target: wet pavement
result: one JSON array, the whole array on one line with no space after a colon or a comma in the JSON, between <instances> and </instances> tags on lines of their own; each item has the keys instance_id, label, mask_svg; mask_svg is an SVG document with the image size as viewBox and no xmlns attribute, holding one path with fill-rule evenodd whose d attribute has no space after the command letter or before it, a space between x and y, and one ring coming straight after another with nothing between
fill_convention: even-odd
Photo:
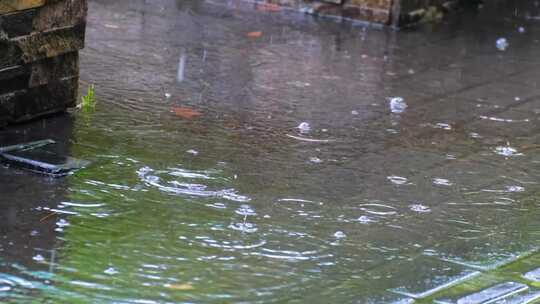
<instances>
[{"instance_id":1,"label":"wet pavement","mask_svg":"<svg viewBox=\"0 0 540 304\"><path fill-rule=\"evenodd\" d=\"M494 1L479 12L466 12L442 23L400 32L338 23L288 12L259 11L251 5L232 1L90 0L86 50L81 53L81 92L90 84L96 85L96 109L77 110L68 115L0 131L1 145L51 138L59 142L57 152L93 162L90 166L63 179L52 179L7 167L0 168L0 190L5 211L0 214L0 296L5 303L392 303L396 301L430 303L532 303L537 299L540 225L539 185L540 37L539 7L527 1ZM497 48L497 40L504 37L509 45L503 51Z\"/></svg>"}]
</instances>

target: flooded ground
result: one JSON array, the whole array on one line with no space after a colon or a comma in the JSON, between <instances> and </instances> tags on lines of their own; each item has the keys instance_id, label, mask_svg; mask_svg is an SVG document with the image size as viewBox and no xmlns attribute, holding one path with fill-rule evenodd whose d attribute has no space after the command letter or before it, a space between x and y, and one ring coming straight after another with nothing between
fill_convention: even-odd
<instances>
[{"instance_id":1,"label":"flooded ground","mask_svg":"<svg viewBox=\"0 0 540 304\"><path fill-rule=\"evenodd\" d=\"M389 303L427 296L447 285L489 271L517 257L536 252L540 235L540 138L540 24L537 7L528 1L509 6L495 1L478 13L469 12L440 24L399 32L339 23L286 12L265 11L231 1L90 0L86 50L81 53L81 90L94 83L97 100L96 110L83 111L1 131L2 145L51 137L59 141L58 152L93 162L89 167L63 179L51 179L12 168L0 167L0 190L3 210L0 214L0 298L5 303Z\"/></svg>"}]
</instances>

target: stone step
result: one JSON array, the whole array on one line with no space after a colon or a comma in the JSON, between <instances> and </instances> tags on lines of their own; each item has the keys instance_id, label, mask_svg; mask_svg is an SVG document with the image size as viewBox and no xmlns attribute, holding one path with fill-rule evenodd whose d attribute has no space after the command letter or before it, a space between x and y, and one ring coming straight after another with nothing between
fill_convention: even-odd
<instances>
[{"instance_id":1,"label":"stone step","mask_svg":"<svg viewBox=\"0 0 540 304\"><path fill-rule=\"evenodd\" d=\"M540 299L540 291L530 291L522 293L519 293L498 301L494 302L494 304L528 304L533 303Z\"/></svg>"},{"instance_id":2,"label":"stone step","mask_svg":"<svg viewBox=\"0 0 540 304\"><path fill-rule=\"evenodd\" d=\"M446 299L436 300L435 302L439 304L478 304L501 303L507 303L502 301L508 299L512 296L517 295L523 296L522 292L526 291L530 288L526 285L521 283L513 282L506 282L497 284L482 290L478 292L463 296L453 299ZM513 301L508 303L514 303ZM529 301L524 303L530 303ZM520 302L514 302L517 303L522 303Z\"/></svg>"},{"instance_id":3,"label":"stone step","mask_svg":"<svg viewBox=\"0 0 540 304\"><path fill-rule=\"evenodd\" d=\"M537 269L530 271L523 275L524 278L531 281L536 282L540 282L540 268L537 268Z\"/></svg>"}]
</instances>

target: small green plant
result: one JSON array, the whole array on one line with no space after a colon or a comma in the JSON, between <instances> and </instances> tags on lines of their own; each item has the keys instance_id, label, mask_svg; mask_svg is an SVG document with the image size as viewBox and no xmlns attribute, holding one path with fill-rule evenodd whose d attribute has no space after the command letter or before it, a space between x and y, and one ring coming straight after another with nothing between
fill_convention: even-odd
<instances>
[{"instance_id":1,"label":"small green plant","mask_svg":"<svg viewBox=\"0 0 540 304\"><path fill-rule=\"evenodd\" d=\"M96 101L95 98L95 90L94 85L90 85L87 90L87 91L86 95L82 96L82 108L85 109L91 109L95 108Z\"/></svg>"}]
</instances>

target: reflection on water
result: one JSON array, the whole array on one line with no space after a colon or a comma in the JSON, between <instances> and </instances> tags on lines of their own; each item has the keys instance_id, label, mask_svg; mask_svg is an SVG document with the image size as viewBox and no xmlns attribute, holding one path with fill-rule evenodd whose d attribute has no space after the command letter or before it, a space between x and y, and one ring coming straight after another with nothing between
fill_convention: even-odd
<instances>
[{"instance_id":1,"label":"reflection on water","mask_svg":"<svg viewBox=\"0 0 540 304\"><path fill-rule=\"evenodd\" d=\"M525 17L535 12L521 9L507 19L493 18L507 9L495 3L477 16L466 16L418 31L398 33L316 20L287 12L255 13L240 2L96 0L90 2L87 49L81 54L82 86L95 83L98 102L95 112L75 112L73 130L17 133L45 137L57 136L71 156L92 161L93 165L63 180L51 180L14 170L0 169L2 198L0 296L5 302L96 303L174 303L183 302L306 303L390 303L411 295L425 295L454 279L464 279L535 249L538 243L538 152L537 135L540 91L537 86L540 43L535 38L540 25ZM504 53L496 49L494 41L503 34L510 43ZM526 32L516 31L518 23Z\"/></svg>"}]
</instances>

